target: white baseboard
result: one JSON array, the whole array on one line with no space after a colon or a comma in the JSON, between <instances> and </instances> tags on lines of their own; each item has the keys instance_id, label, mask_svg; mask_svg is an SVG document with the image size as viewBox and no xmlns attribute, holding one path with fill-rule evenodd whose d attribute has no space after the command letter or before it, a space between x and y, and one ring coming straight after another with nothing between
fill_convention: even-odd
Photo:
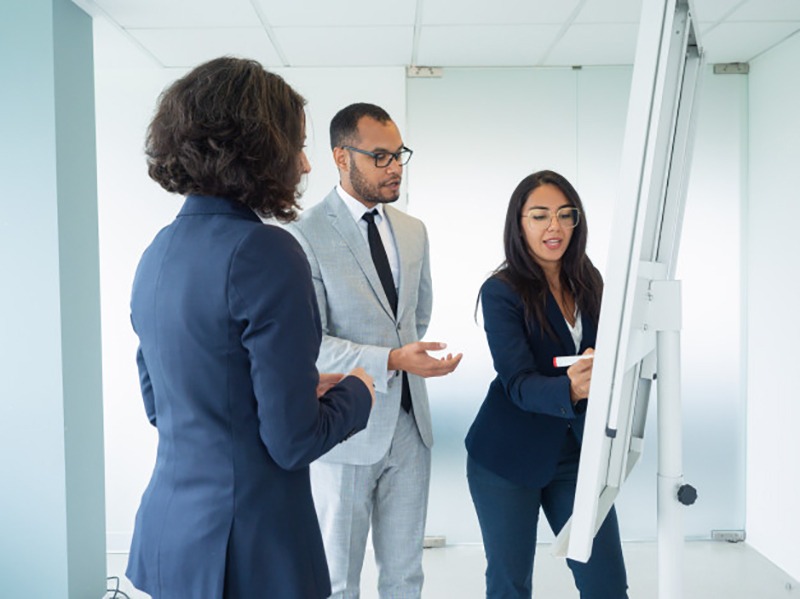
<instances>
[{"instance_id":1,"label":"white baseboard","mask_svg":"<svg viewBox=\"0 0 800 599\"><path fill-rule=\"evenodd\" d=\"M106 549L107 553L128 553L130 548L132 537L132 532L106 532Z\"/></svg>"}]
</instances>

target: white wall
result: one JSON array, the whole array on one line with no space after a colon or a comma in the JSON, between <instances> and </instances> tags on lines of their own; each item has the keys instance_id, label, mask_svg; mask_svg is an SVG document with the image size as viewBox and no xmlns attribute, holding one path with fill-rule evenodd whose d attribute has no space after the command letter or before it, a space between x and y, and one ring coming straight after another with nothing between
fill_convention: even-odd
<instances>
[{"instance_id":1,"label":"white wall","mask_svg":"<svg viewBox=\"0 0 800 599\"><path fill-rule=\"evenodd\" d=\"M747 530L750 544L794 578L800 580L800 517L797 512L800 501L800 435L798 431L800 408L794 382L800 356L797 341L800 336L800 323L792 308L800 295L797 236L800 219L800 195L798 191L798 170L800 166L800 79L797 68L800 57L800 36L796 35L751 64L749 92L750 112L749 208L746 214L747 232L747 335L748 375Z\"/></svg>"},{"instance_id":2,"label":"white wall","mask_svg":"<svg viewBox=\"0 0 800 599\"><path fill-rule=\"evenodd\" d=\"M481 327L471 317L480 281L501 261L503 216L510 192L523 176L542 167L559 170L573 181L584 199L590 220L589 252L600 269L604 270L630 81L630 68L542 69L447 69L442 79L406 80L402 69L288 69L281 72L308 100L311 169L304 205L315 203L335 184L336 176L329 154L327 128L332 113L349 102L365 100L381 104L394 116L415 156L407 170L408 210L426 221L431 234L435 303L429 339L444 340L467 355L453 376L429 382L437 437L428 533L447 535L449 542L480 542L464 475L463 438L493 374ZM700 489L700 503L686 513L688 534L706 538L711 529L744 527L744 395L738 377L741 358L739 332L739 217L742 165L745 158L745 78L706 75L679 273L684 282L685 457L687 477ZM182 200L165 193L147 178L142 148L145 130L160 90L183 73L164 70L149 63L114 30L99 20L95 33L98 61L96 72L108 528L109 550L127 551L135 510L154 463L156 436L143 414L134 361L135 341L128 320L128 301L133 272L141 252L157 230L172 220ZM644 459L624 489L618 503L625 539L655 537L655 410L651 410L650 431Z\"/></svg>"},{"instance_id":3,"label":"white wall","mask_svg":"<svg viewBox=\"0 0 800 599\"><path fill-rule=\"evenodd\" d=\"M742 334L743 330L741 232L741 207L746 197L747 111L747 77L739 75L714 75L709 65L701 85L695 145L676 277L682 281L683 327L681 334L684 465L685 481L698 488L699 498L696 504L685 511L687 535L707 538L713 529L743 529L745 525L745 454L746 398ZM650 457L655 467L656 446L652 445ZM656 416L653 410L649 425L656 425Z\"/></svg>"}]
</instances>

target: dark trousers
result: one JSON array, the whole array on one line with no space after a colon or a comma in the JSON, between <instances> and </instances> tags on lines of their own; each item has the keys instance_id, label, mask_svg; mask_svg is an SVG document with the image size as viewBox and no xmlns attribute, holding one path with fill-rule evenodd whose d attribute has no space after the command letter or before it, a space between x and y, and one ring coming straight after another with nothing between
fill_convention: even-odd
<instances>
[{"instance_id":1,"label":"dark trousers","mask_svg":"<svg viewBox=\"0 0 800 599\"><path fill-rule=\"evenodd\" d=\"M570 431L566 437L559 464L552 480L543 488L528 488L519 486L487 470L468 457L467 464L468 483L481 528L487 561L486 578L486 597L492 599L531 598L533 566L537 536L537 526L540 506L553 532L557 535L571 515L575 493L580 448ZM586 564L572 560L567 561L582 599L627 599L627 582L616 515L613 507L596 535L590 560Z\"/></svg>"}]
</instances>

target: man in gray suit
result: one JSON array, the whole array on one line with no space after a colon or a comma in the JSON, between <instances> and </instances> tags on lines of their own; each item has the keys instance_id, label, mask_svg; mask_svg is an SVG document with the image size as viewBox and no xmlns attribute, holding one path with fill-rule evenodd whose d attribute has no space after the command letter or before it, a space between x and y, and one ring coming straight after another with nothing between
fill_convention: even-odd
<instances>
[{"instance_id":1,"label":"man in gray suit","mask_svg":"<svg viewBox=\"0 0 800 599\"><path fill-rule=\"evenodd\" d=\"M388 205L398 199L403 167L411 157L394 122L382 108L369 104L352 104L335 115L330 127L332 153L341 181L321 203L311 208L290 228L309 258L322 322L323 340L317 365L321 372L347 372L359 364L374 378L376 400L366 429L331 450L311 466L312 487L328 560L334 598L358 597L361 571L370 524L378 571L380 597L388 599L420 597L423 580L422 553L430 474L431 419L424 377L447 375L457 367L462 355L435 358L427 352L446 348L444 343L420 341L428 327L432 304L428 241L424 223Z\"/></svg>"}]
</instances>

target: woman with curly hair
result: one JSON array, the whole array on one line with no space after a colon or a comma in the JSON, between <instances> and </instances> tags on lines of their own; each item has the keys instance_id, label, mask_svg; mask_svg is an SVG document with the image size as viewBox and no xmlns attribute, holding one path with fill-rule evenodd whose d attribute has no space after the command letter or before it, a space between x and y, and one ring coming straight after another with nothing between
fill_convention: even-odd
<instances>
[{"instance_id":1,"label":"woman with curly hair","mask_svg":"<svg viewBox=\"0 0 800 599\"><path fill-rule=\"evenodd\" d=\"M159 433L156 464L137 513L127 573L133 584L156 599L273 597L315 599L329 596L330 581L310 488L308 464L353 433L365 427L374 397L371 378L359 367L347 375L319 375L315 365L321 341L320 321L307 260L296 240L281 228L263 224L259 216L288 221L295 218L300 177L311 169L304 153L304 100L278 76L268 72L256 61L221 57L199 66L164 91L148 131L146 149L150 176L166 190L187 196L178 216L156 236L141 258L131 292L131 320L139 341L137 361L146 414Z\"/></svg>"},{"instance_id":2,"label":"woman with curly hair","mask_svg":"<svg viewBox=\"0 0 800 599\"><path fill-rule=\"evenodd\" d=\"M566 178L552 171L539 171L523 179L513 192L507 210L504 234L505 261L482 286L480 295L486 335L497 374L466 437L468 482L482 533L487 562L486 598L530 598L539 513L542 509L556 535L571 516L593 359L583 359L568 368L556 368L553 360L557 355L593 354L601 302L602 278L586 254L587 224L580 197ZM626 599L627 584L616 516L613 508L596 534L591 558L587 564L567 560L582 599Z\"/></svg>"}]
</instances>

